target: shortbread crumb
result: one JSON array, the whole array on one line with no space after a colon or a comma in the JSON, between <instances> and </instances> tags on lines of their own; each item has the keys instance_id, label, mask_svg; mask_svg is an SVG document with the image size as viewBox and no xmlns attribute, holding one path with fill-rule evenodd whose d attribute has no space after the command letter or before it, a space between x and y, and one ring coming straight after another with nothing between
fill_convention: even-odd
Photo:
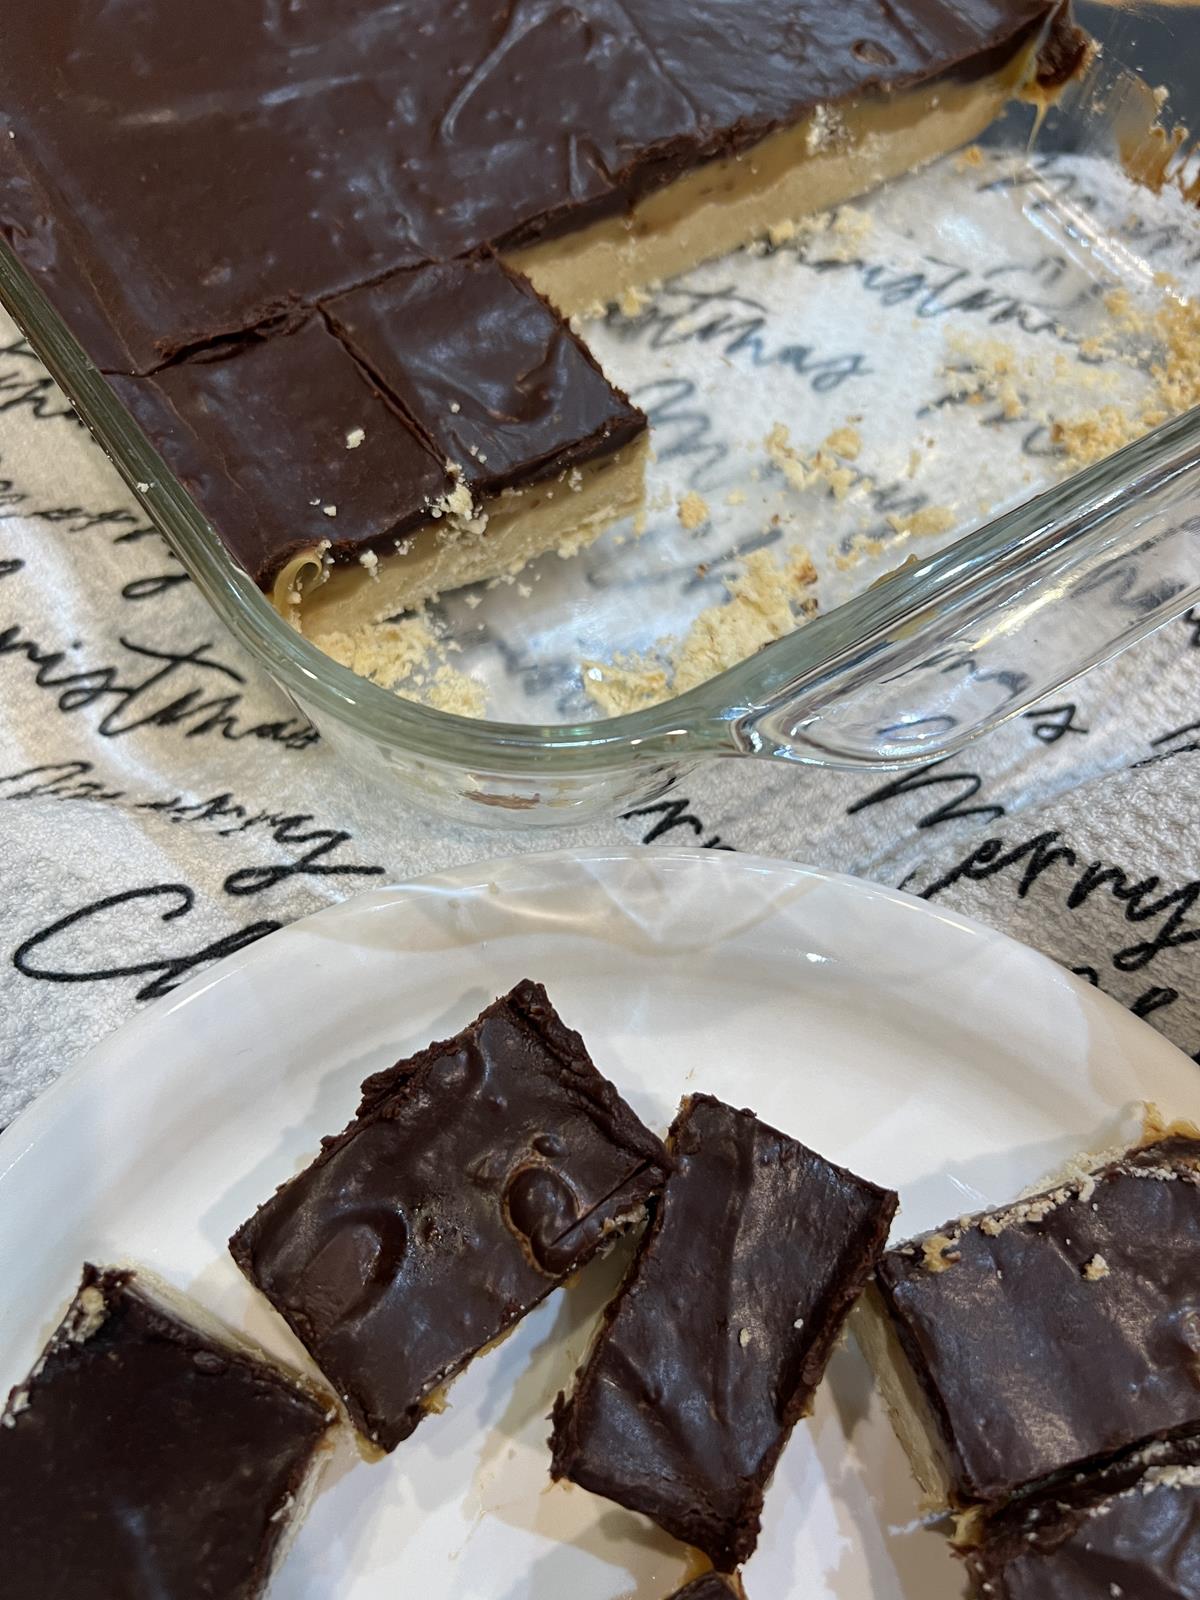
<instances>
[{"instance_id":1,"label":"shortbread crumb","mask_svg":"<svg viewBox=\"0 0 1200 1600\"><path fill-rule=\"evenodd\" d=\"M687 492L679 502L677 514L680 523L687 531L693 531L708 521L710 514L708 504L695 490Z\"/></svg>"},{"instance_id":2,"label":"shortbread crumb","mask_svg":"<svg viewBox=\"0 0 1200 1600\"><path fill-rule=\"evenodd\" d=\"M824 441L824 448L835 455L848 460L857 460L862 448L861 436L856 428L847 424L833 431Z\"/></svg>"},{"instance_id":3,"label":"shortbread crumb","mask_svg":"<svg viewBox=\"0 0 1200 1600\"><path fill-rule=\"evenodd\" d=\"M961 1259L961 1254L953 1248L956 1241L944 1233L936 1233L927 1237L922 1243L923 1265L932 1273L940 1273L948 1270Z\"/></svg>"},{"instance_id":4,"label":"shortbread crumb","mask_svg":"<svg viewBox=\"0 0 1200 1600\"><path fill-rule=\"evenodd\" d=\"M608 716L645 709L703 683L756 653L765 645L788 634L817 611L817 572L806 549L787 550L779 562L770 550L762 549L749 554L740 575L726 579L727 600L702 610L678 645L664 644L658 652L616 656L611 664L588 659L581 668L584 693Z\"/></svg>"},{"instance_id":5,"label":"shortbread crumb","mask_svg":"<svg viewBox=\"0 0 1200 1600\"><path fill-rule=\"evenodd\" d=\"M324 651L352 671L403 698L414 700L447 712L477 718L486 715L487 695L482 685L444 660L446 647L427 614L422 612L395 622L366 625L351 632L335 632L321 635L321 646Z\"/></svg>"},{"instance_id":6,"label":"shortbread crumb","mask_svg":"<svg viewBox=\"0 0 1200 1600\"><path fill-rule=\"evenodd\" d=\"M944 533L955 527L958 520L957 514L951 507L942 505L926 507L904 515L890 514L885 518L894 531L900 534L917 537L925 537Z\"/></svg>"}]
</instances>

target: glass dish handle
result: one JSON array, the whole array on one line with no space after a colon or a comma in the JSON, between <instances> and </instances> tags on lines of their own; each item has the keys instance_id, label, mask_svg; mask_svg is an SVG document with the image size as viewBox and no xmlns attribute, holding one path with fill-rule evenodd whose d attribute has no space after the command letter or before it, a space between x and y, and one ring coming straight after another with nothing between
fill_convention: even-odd
<instances>
[{"instance_id":1,"label":"glass dish handle","mask_svg":"<svg viewBox=\"0 0 1200 1600\"><path fill-rule=\"evenodd\" d=\"M814 661L828 649L834 658L788 678L766 698L729 714L732 740L743 752L823 765L899 767L948 756L996 724L1035 705L1070 681L1200 601L1200 413L1192 412L1159 430L1156 450L1141 440L1087 471L1093 490L1064 517L1055 516L1055 490L1029 509L1029 524L1000 565L979 575L978 549L989 539L986 527L918 566L902 568L838 611L812 621ZM939 597L922 608L922 593L937 584Z\"/></svg>"}]
</instances>

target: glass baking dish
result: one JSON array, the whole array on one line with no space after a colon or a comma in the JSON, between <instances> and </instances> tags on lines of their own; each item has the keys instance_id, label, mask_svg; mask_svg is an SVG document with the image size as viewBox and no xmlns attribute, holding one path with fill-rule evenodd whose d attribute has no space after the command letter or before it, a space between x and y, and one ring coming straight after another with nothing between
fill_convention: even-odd
<instances>
[{"instance_id":1,"label":"glass baking dish","mask_svg":"<svg viewBox=\"0 0 1200 1600\"><path fill-rule=\"evenodd\" d=\"M471 822L508 826L569 824L651 799L702 760L735 755L841 767L897 768L944 757L1200 600L1200 410L1188 410L1113 451L1063 477L1063 450L1029 450L1026 471L976 502L975 525L958 515L920 538L911 511L882 518L895 537L863 538L828 470L803 513L809 534L835 532L822 584L834 598L800 627L697 685L638 710L600 716L586 678L606 675L592 658L622 659L653 640L697 587L706 595L755 543L739 525L740 488L704 505L703 532L695 537L674 507L670 461L689 452L665 447L656 527L635 544L629 533L610 536L550 573L533 609L522 612L510 587L450 602L441 615L462 666L486 681L492 660L504 720L467 717L398 695L338 664L289 625L236 564L7 248L0 245L0 297L220 617L343 758L373 781L380 803L412 801ZM1053 300L1057 331L1080 350L1102 330L1113 290L1177 307L1200 288L1200 214L1178 194L1185 180L1160 185L1164 161L1186 174L1186 136L1146 132L1162 101L1148 86L1169 88L1162 121L1179 127L1200 108L1200 86L1188 66L1200 50L1200 10L1080 5L1080 20L1104 45L1088 76L1043 118L1014 107L966 164L957 159L987 215L1042 251L1046 280L1069 286ZM912 178L865 204L931 261L951 242L965 250L978 221L969 210L943 206ZM1170 228L1096 207L1085 192L1101 161L1115 173L1122 159L1171 195ZM646 310L635 305L597 328L601 359L620 383L619 345L646 341ZM1005 386L968 351L968 379L946 395L994 409L997 439L1005 419ZM960 434L943 462L960 482L984 481L985 445L966 447ZM720 263L723 273L778 272L804 260L753 249ZM927 338L918 305L910 335L891 347L893 389ZM719 412L730 343L704 356L717 371L711 415ZM571 636L574 672L549 668L552 640ZM796 459L780 433L766 475ZM661 311L651 310L651 348L662 354ZM966 169L983 161L1000 165L987 185ZM672 438L650 406L653 441ZM880 416L853 413L865 433ZM689 343L711 343L711 321ZM818 394L822 373L807 372L808 388ZM617 604L614 572L629 579Z\"/></svg>"}]
</instances>

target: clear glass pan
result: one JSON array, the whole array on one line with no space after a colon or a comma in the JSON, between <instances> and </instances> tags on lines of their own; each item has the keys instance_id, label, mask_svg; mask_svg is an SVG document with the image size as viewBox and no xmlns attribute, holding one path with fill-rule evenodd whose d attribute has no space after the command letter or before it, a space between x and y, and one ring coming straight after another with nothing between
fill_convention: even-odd
<instances>
[{"instance_id":1,"label":"clear glass pan","mask_svg":"<svg viewBox=\"0 0 1200 1600\"><path fill-rule=\"evenodd\" d=\"M509 825L570 823L649 799L702 759L732 754L838 766L899 767L947 755L1200 600L1200 410L1190 411L986 521L920 561L910 543L883 550L885 569L842 584L849 597L734 667L647 710L570 722L467 719L397 696L341 667L288 626L240 569L111 393L10 251L0 245L0 296L221 618L342 756L374 781L380 802L411 800L469 820ZM1048 117L1028 158L1022 150L1029 123L1012 117L991 137L1018 151L1023 178L1011 186L1013 216L1061 255L1089 263L1099 247L1098 281L1151 281L1154 264L1125 238L1086 239L1071 200L1045 179L1044 152L1114 160L1145 92L1129 71L1143 65L1151 83L1166 82L1174 115L1200 110L1193 62L1200 57L1200 15L1180 6L1130 13L1119 7L1081 6L1082 19L1105 43L1089 81ZM1200 214L1187 255L1200 264ZM1200 271L1171 292L1200 289Z\"/></svg>"}]
</instances>

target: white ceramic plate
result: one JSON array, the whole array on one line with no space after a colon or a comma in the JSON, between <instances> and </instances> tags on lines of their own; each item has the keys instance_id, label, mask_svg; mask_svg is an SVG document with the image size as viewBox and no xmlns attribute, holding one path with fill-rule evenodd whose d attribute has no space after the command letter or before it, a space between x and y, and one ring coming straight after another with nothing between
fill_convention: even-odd
<instances>
[{"instance_id":1,"label":"white ceramic plate","mask_svg":"<svg viewBox=\"0 0 1200 1600\"><path fill-rule=\"evenodd\" d=\"M522 975L537 978L647 1123L664 1130L682 1093L701 1088L754 1110L825 1154L901 1191L903 1234L1012 1196L1082 1147L1110 1145L1134 1102L1150 1098L1177 1115L1200 1116L1200 1080L1192 1063L1131 1015L1034 952L931 905L850 879L722 852L623 852L517 858L362 896L279 932L222 963L96 1048L0 1137L0 1388L23 1377L68 1297L83 1259L141 1261L289 1359L304 1360L291 1335L242 1280L224 1250L228 1234L352 1114L364 1075L459 1027ZM452 1388L450 1406L381 1464L364 1465L345 1447L277 1581L272 1600L658 1600L685 1572L680 1549L646 1522L577 1489L547 1487L546 1412L572 1372L620 1264L612 1258L548 1301ZM798 1426L768 1497L762 1540L745 1576L751 1600L953 1600L959 1573L936 1535L918 1527L911 1479L856 1350L837 1352L811 1420Z\"/></svg>"}]
</instances>

